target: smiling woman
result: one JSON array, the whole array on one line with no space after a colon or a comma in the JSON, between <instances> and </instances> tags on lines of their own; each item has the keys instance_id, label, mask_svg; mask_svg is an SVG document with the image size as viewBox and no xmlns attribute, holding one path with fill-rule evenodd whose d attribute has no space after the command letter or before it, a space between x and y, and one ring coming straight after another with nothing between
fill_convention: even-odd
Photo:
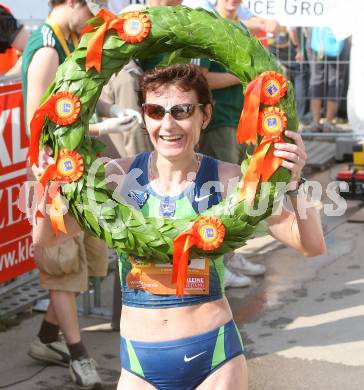
<instances>
[{"instance_id":1,"label":"smiling woman","mask_svg":"<svg viewBox=\"0 0 364 390\"><path fill-rule=\"evenodd\" d=\"M106 166L106 178L103 164L98 164L92 180L91 173L95 165L96 142L84 136L86 122L98 96L99 88L126 57L175 50L186 56L200 52L223 62L246 82L260 74L268 66L275 67L268 53L240 27L200 10L194 11L181 7L164 7L126 15L126 21L104 13L91 23L99 28L83 38L81 48L59 71L55 82L49 93L53 96L41 106L33 121L33 142L38 152L39 140L35 135L42 129L41 143L52 144L57 161L47 167L39 179L43 183L56 177L62 182L62 195L70 201L70 210L75 218L68 214L64 218L56 213L57 223L63 220L63 232L55 236L51 228L52 216L40 219L35 228L38 243L45 245L65 239L79 231L79 225L102 237L119 252L123 303L121 326L121 352L122 370L118 389L132 388L170 390L247 389L247 376L243 345L224 292L223 281L223 253L242 245L254 231L258 223L271 213L275 184L266 195L269 204L262 214L249 215L245 207L257 201L261 180L276 182L290 180L288 170L292 173L291 184L295 188L306 158L301 136L291 131L284 134L291 139L289 144L283 136L286 121L294 126L295 116L292 92L281 75L272 72L264 73L248 84L245 92L249 110L244 110L238 133L240 141L256 142L258 146L250 165L243 169L253 182L240 183L226 200L229 179L241 180L241 168L194 152L201 130L208 125L212 112L211 95L207 82L198 67L189 64L168 66L150 71L142 76L139 93L147 130L155 148L154 152L109 162ZM300 218L295 195L291 195L294 213L285 209L268 221L270 234L307 255L321 254L324 248L321 226L314 208L307 210L307 219ZM80 116L70 125L54 124L48 118L48 112L58 107L52 100L63 103L59 115L69 117L80 103ZM122 25L123 44L114 34L107 33L105 42L100 40L110 25L117 30ZM82 161L82 174L76 182L68 180ZM112 193L105 183L115 181L118 189ZM102 53L87 51L101 42ZM216 36L216 28L221 34L218 40ZM126 204L132 202L137 210ZM65 163L60 165L59 154Z\"/></svg>"},{"instance_id":2,"label":"smiling woman","mask_svg":"<svg viewBox=\"0 0 364 390\"><path fill-rule=\"evenodd\" d=\"M107 202L113 196L103 181L104 171L102 164L97 162L96 155L100 149L100 143L85 136L89 118L93 112L102 87L113 73L119 70L131 56L142 57L173 51L171 58L205 56L219 60L242 80L243 86L267 69L279 70L274 58L241 26L202 10L192 10L185 7L153 7L143 12L133 12L126 14L120 19L103 10L91 23L77 49L58 70L56 78L33 119L30 153L31 164L37 164L37 147L47 144L51 146L57 159L60 149L76 151L83 160L83 176L77 181L62 185L62 194L67 200L72 213L82 227L102 238L119 252L136 253L141 260L169 263L173 250L173 242L179 233L186 231L192 227L195 219L163 220L142 216L123 203ZM268 206L261 216L249 216L246 211L247 204L239 194L239 187L224 201L209 211L209 215L214 215L222 221L226 229L224 243L209 254L214 257L243 245L254 231L257 224L271 213L276 182L288 182L290 173L284 169L272 170L268 178L272 184ZM286 112L287 126L292 129L296 128L297 122L292 90L291 86L275 103ZM67 124L61 124L69 112L59 112L60 120L54 121L46 114L54 109L52 105L56 102L57 107L63 107L65 94L71 105L68 109L80 107L78 114ZM281 93L279 81L266 76L263 85L273 84L269 91ZM263 138L254 129L254 125L249 125L253 130L248 132L250 141L261 143ZM205 104L208 94L197 89L195 103ZM203 255L203 251L193 245L190 252L199 256ZM43 182L51 177L48 173L42 177ZM257 115L260 107L259 102L255 109ZM264 78L257 78L259 86ZM194 115L202 112L200 107Z\"/></svg>"},{"instance_id":3,"label":"smiling woman","mask_svg":"<svg viewBox=\"0 0 364 390\"><path fill-rule=\"evenodd\" d=\"M174 156L187 156L193 152L199 140L201 130L206 127L211 118L212 108L212 99L210 90L206 86L206 82L202 74L192 67L188 67L176 65L167 72L165 68L158 68L146 74L140 87L139 99L145 116L146 127L154 147L161 157L170 158Z\"/></svg>"}]
</instances>

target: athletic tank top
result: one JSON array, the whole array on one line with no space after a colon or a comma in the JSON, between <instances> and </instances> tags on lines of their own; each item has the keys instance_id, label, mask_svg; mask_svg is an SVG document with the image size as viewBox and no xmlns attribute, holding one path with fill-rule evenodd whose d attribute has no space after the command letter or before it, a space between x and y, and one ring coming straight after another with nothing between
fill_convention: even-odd
<instances>
[{"instance_id":1,"label":"athletic tank top","mask_svg":"<svg viewBox=\"0 0 364 390\"><path fill-rule=\"evenodd\" d=\"M184 299L175 295L175 285L171 285L172 264L148 265L138 265L138 257L129 257L127 254L119 256L119 267L122 289L122 301L124 305L137 307L162 308L193 305L220 299L224 295L223 278L223 256L215 260L203 259L191 259L189 265L189 272ZM178 196L164 196L155 192L148 180L148 164L150 152L145 152L136 156L129 169L128 177L121 190L123 198L131 205L140 209L144 216L176 218L192 217L206 210L221 201L221 195L218 177L218 161L207 156L203 156L195 180Z\"/></svg>"},{"instance_id":2,"label":"athletic tank top","mask_svg":"<svg viewBox=\"0 0 364 390\"><path fill-rule=\"evenodd\" d=\"M56 51L58 55L59 60L59 64L61 64L66 60L67 54L65 50L62 46L61 42L53 30L52 25L48 23L44 23L37 28L31 35L24 50L22 57L22 87L23 93L24 105L26 105L27 87L27 75L29 66L32 60L35 53L40 49L44 47L53 47ZM66 43L69 50L71 52L75 49L74 42L68 41Z\"/></svg>"}]
</instances>

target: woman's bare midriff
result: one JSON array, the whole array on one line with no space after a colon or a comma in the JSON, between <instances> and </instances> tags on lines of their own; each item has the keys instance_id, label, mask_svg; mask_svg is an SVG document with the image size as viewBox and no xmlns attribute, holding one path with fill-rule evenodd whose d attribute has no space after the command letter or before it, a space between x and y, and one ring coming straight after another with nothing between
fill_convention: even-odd
<instances>
[{"instance_id":1,"label":"woman's bare midriff","mask_svg":"<svg viewBox=\"0 0 364 390\"><path fill-rule=\"evenodd\" d=\"M122 311L120 327L120 334L127 339L137 341L154 342L174 340L201 334L215 329L228 322L232 319L232 313L226 298L224 298L214 301L196 305L161 309L149 308L139 308L127 306L123 306Z\"/></svg>"}]
</instances>

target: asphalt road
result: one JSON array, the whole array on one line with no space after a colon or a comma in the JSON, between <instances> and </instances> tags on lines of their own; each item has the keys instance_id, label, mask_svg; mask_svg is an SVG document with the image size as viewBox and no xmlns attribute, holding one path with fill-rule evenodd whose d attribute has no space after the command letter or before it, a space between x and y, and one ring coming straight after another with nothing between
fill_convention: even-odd
<instances>
[{"instance_id":1,"label":"asphalt road","mask_svg":"<svg viewBox=\"0 0 364 390\"><path fill-rule=\"evenodd\" d=\"M264 279L258 279L248 293L241 289L232 289L228 291L229 300L232 306L235 319L242 334L248 360L250 390L364 390L364 223L348 223L347 219L353 210L349 210L343 217L325 219L327 251L325 255L311 259L302 257L289 248L282 248L256 256L256 260L264 262L269 268ZM356 202L350 202L351 207L358 206Z\"/></svg>"}]
</instances>

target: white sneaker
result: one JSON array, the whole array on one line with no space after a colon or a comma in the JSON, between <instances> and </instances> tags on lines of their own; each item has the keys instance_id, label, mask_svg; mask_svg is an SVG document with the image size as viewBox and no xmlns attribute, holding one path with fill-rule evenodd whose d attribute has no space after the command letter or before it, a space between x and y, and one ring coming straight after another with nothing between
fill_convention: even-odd
<instances>
[{"instance_id":1,"label":"white sneaker","mask_svg":"<svg viewBox=\"0 0 364 390\"><path fill-rule=\"evenodd\" d=\"M225 267L224 274L224 286L225 288L232 287L236 288L241 287L247 287L251 284L251 280L248 276L235 274Z\"/></svg>"},{"instance_id":2,"label":"white sneaker","mask_svg":"<svg viewBox=\"0 0 364 390\"><path fill-rule=\"evenodd\" d=\"M28 355L37 360L45 362L59 365L67 367L70 361L70 356L69 351L66 345L63 341L58 341L46 344L41 342L38 336L32 341L29 347Z\"/></svg>"},{"instance_id":3,"label":"white sneaker","mask_svg":"<svg viewBox=\"0 0 364 390\"><path fill-rule=\"evenodd\" d=\"M251 262L244 257L241 253L231 252L226 258L227 263L230 269L231 270L236 271L239 275L242 274L250 276L256 276L263 275L266 271L265 265Z\"/></svg>"},{"instance_id":4,"label":"white sneaker","mask_svg":"<svg viewBox=\"0 0 364 390\"><path fill-rule=\"evenodd\" d=\"M94 359L90 358L86 358L79 360L71 360L69 368L71 377L72 377L73 381L77 384L79 388L84 389L102 389L102 382L100 378L96 369L96 363Z\"/></svg>"}]
</instances>

